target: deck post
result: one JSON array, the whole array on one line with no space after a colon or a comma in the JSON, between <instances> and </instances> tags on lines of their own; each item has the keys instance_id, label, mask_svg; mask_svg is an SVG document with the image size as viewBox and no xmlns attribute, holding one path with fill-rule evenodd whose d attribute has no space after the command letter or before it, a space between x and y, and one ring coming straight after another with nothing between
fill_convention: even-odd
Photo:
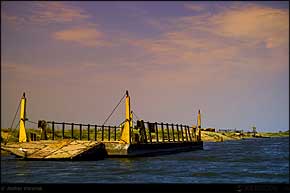
<instances>
[{"instance_id":1,"label":"deck post","mask_svg":"<svg viewBox=\"0 0 290 193\"><path fill-rule=\"evenodd\" d=\"M181 129L182 141L183 142L184 142L183 129L183 127L181 123L180 125Z\"/></svg>"},{"instance_id":2,"label":"deck post","mask_svg":"<svg viewBox=\"0 0 290 193\"><path fill-rule=\"evenodd\" d=\"M102 137L101 139L103 142L104 138L104 125L102 125L102 132L101 136L102 134L101 138Z\"/></svg>"},{"instance_id":3,"label":"deck post","mask_svg":"<svg viewBox=\"0 0 290 193\"><path fill-rule=\"evenodd\" d=\"M74 127L74 123L71 123L71 137L73 140L73 133Z\"/></svg>"},{"instance_id":4,"label":"deck post","mask_svg":"<svg viewBox=\"0 0 290 193\"><path fill-rule=\"evenodd\" d=\"M163 122L161 123L162 135L162 142L164 142L164 131Z\"/></svg>"},{"instance_id":5,"label":"deck post","mask_svg":"<svg viewBox=\"0 0 290 193\"><path fill-rule=\"evenodd\" d=\"M186 136L186 140L188 143L189 139L188 141L187 127L185 124L184 127Z\"/></svg>"},{"instance_id":6,"label":"deck post","mask_svg":"<svg viewBox=\"0 0 290 193\"><path fill-rule=\"evenodd\" d=\"M150 123L148 121L147 124L148 128L149 136L150 143L152 143L152 140L151 131L149 127Z\"/></svg>"},{"instance_id":7,"label":"deck post","mask_svg":"<svg viewBox=\"0 0 290 193\"><path fill-rule=\"evenodd\" d=\"M25 93L23 93L23 95L21 99L21 102L20 117L19 134L19 142L27 142L26 130L25 126L26 116L26 102Z\"/></svg>"},{"instance_id":8,"label":"deck post","mask_svg":"<svg viewBox=\"0 0 290 193\"><path fill-rule=\"evenodd\" d=\"M178 143L180 141L179 132L178 124L176 124L177 132Z\"/></svg>"},{"instance_id":9,"label":"deck post","mask_svg":"<svg viewBox=\"0 0 290 193\"><path fill-rule=\"evenodd\" d=\"M156 129L155 133L156 131L156 142L158 143L159 142L158 135L158 125L156 121L155 123Z\"/></svg>"},{"instance_id":10,"label":"deck post","mask_svg":"<svg viewBox=\"0 0 290 193\"><path fill-rule=\"evenodd\" d=\"M172 128L173 138L173 142L175 142L174 129L174 124L173 123L171 124Z\"/></svg>"},{"instance_id":11,"label":"deck post","mask_svg":"<svg viewBox=\"0 0 290 193\"><path fill-rule=\"evenodd\" d=\"M108 126L108 141L110 141L110 132L111 128L112 127Z\"/></svg>"},{"instance_id":12,"label":"deck post","mask_svg":"<svg viewBox=\"0 0 290 193\"><path fill-rule=\"evenodd\" d=\"M62 126L62 139L64 139L64 135L65 123L63 121Z\"/></svg>"},{"instance_id":13,"label":"deck post","mask_svg":"<svg viewBox=\"0 0 290 193\"><path fill-rule=\"evenodd\" d=\"M192 138L190 134L190 129L188 125L187 128L187 129L190 141L192 142Z\"/></svg>"},{"instance_id":14,"label":"deck post","mask_svg":"<svg viewBox=\"0 0 290 193\"><path fill-rule=\"evenodd\" d=\"M139 122L140 126L139 124L139 131L141 139L141 141L140 139L141 143L148 143L147 139L147 135L144 121L142 120L138 121L137 123L138 126L138 122Z\"/></svg>"},{"instance_id":15,"label":"deck post","mask_svg":"<svg viewBox=\"0 0 290 193\"><path fill-rule=\"evenodd\" d=\"M88 133L87 138L88 136L88 142L90 139L90 124L88 124Z\"/></svg>"},{"instance_id":16,"label":"deck post","mask_svg":"<svg viewBox=\"0 0 290 193\"><path fill-rule=\"evenodd\" d=\"M169 129L169 124L167 122L166 125L167 132L168 138L169 143L170 142L170 138Z\"/></svg>"},{"instance_id":17,"label":"deck post","mask_svg":"<svg viewBox=\"0 0 290 193\"><path fill-rule=\"evenodd\" d=\"M197 142L197 137L196 132L197 130L195 124L192 129L193 131L193 137L195 142Z\"/></svg>"},{"instance_id":18,"label":"deck post","mask_svg":"<svg viewBox=\"0 0 290 193\"><path fill-rule=\"evenodd\" d=\"M79 139L82 140L82 124L79 124L80 128L79 129L80 133L79 131Z\"/></svg>"},{"instance_id":19,"label":"deck post","mask_svg":"<svg viewBox=\"0 0 290 193\"><path fill-rule=\"evenodd\" d=\"M55 131L54 126L54 121L52 121L52 140L54 140L54 135Z\"/></svg>"},{"instance_id":20,"label":"deck post","mask_svg":"<svg viewBox=\"0 0 290 193\"><path fill-rule=\"evenodd\" d=\"M97 125L95 125L94 129L94 133L95 141L97 141Z\"/></svg>"},{"instance_id":21,"label":"deck post","mask_svg":"<svg viewBox=\"0 0 290 193\"><path fill-rule=\"evenodd\" d=\"M114 141L116 141L116 133L117 127L115 125L114 130Z\"/></svg>"}]
</instances>

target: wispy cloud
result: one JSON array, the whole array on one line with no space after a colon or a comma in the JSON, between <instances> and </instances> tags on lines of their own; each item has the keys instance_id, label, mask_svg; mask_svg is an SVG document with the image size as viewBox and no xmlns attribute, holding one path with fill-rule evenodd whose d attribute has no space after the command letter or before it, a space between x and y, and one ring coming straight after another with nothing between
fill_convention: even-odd
<instances>
[{"instance_id":1,"label":"wispy cloud","mask_svg":"<svg viewBox=\"0 0 290 193\"><path fill-rule=\"evenodd\" d=\"M158 37L153 39L141 39L130 42L134 45L142 47L144 50L152 55L151 59L153 63L164 64L164 68L169 63L179 63L183 66L200 65L204 65L215 62L218 68L224 66L226 70L225 64L230 64L234 61L244 60L243 54L250 50L254 51L281 46L287 46L289 39L289 11L252 5L253 6L231 7L215 14L204 13L199 15L193 16L179 17L167 22L165 26L166 31ZM264 56L267 57L267 52ZM257 58L261 58L259 55Z\"/></svg>"},{"instance_id":2,"label":"wispy cloud","mask_svg":"<svg viewBox=\"0 0 290 193\"><path fill-rule=\"evenodd\" d=\"M202 5L198 4L197 5L195 1L195 4L185 4L184 7L190 10L198 12L199 11L201 11L205 9L206 7Z\"/></svg>"},{"instance_id":3,"label":"wispy cloud","mask_svg":"<svg viewBox=\"0 0 290 193\"><path fill-rule=\"evenodd\" d=\"M4 11L0 14L2 14L3 21L8 24L12 24L16 29L27 28L28 24L30 29L42 29L39 27L45 25L47 29L53 29L50 37L65 42L74 42L80 45L89 47L110 45L110 43L102 39L105 37L103 32L97 28L97 24L93 23L87 20L92 16L80 7L73 6L71 3L57 2L43 2L30 2L27 4L23 4L19 5L22 11L18 13L8 12L4 7ZM55 30L55 27L50 27L54 24L61 24L61 28L58 27L58 31ZM14 8L18 5L13 5ZM12 5L8 3L7 6Z\"/></svg>"},{"instance_id":4,"label":"wispy cloud","mask_svg":"<svg viewBox=\"0 0 290 193\"><path fill-rule=\"evenodd\" d=\"M85 13L85 11L78 7L73 6L62 2L48 2L42 1L44 2L29 2L25 4L19 4L20 10L24 10L17 13L10 13L6 10L5 6L9 7L11 5L15 6L19 6L12 3L14 2L9 2L5 4L1 11L3 16L3 21L7 21L10 24L17 24L19 28L19 26L24 26L28 24L32 24L45 25L59 23L68 23L81 21L85 19L89 18L89 15Z\"/></svg>"},{"instance_id":5,"label":"wispy cloud","mask_svg":"<svg viewBox=\"0 0 290 193\"><path fill-rule=\"evenodd\" d=\"M78 27L76 28L68 29L60 31L54 33L54 38L58 39L59 40L71 42L75 42L80 44L84 46L89 46L89 47L93 46L108 45L108 43L107 43L102 40L103 36L104 36L102 32L99 31L94 28L82 28Z\"/></svg>"},{"instance_id":6,"label":"wispy cloud","mask_svg":"<svg viewBox=\"0 0 290 193\"><path fill-rule=\"evenodd\" d=\"M215 28L214 32L222 36L232 38L238 38L253 41L257 44L263 42L265 43L267 48L271 48L283 44L287 43L289 39L289 11L267 7L264 7L252 5L250 6L245 6L241 8L229 10L220 14L216 15L209 19L209 23Z\"/></svg>"},{"instance_id":7,"label":"wispy cloud","mask_svg":"<svg viewBox=\"0 0 290 193\"><path fill-rule=\"evenodd\" d=\"M31 21L33 22L46 23L55 22L59 23L76 21L77 20L81 20L85 19L89 17L89 15L85 13L82 9L65 4L61 2L43 2L35 4L35 9L33 10L33 14L31 17Z\"/></svg>"},{"instance_id":8,"label":"wispy cloud","mask_svg":"<svg viewBox=\"0 0 290 193\"><path fill-rule=\"evenodd\" d=\"M290 11L248 4L244 6L234 5L212 13L206 11L196 15L158 20L149 22L150 26L162 31L159 36L151 38L141 38L131 39L128 43L139 48L143 48L143 54L136 57L132 56L128 60L134 58L135 62L131 60L132 67L142 68L145 73L143 75L149 85L153 84L168 85L169 81L171 86L194 86L199 87L199 84L207 85L207 88L218 84L223 86L235 84L246 88L250 81L253 77L262 78L261 74L270 78L288 69L287 63L288 57L287 53L289 38L289 12Z\"/></svg>"}]
</instances>

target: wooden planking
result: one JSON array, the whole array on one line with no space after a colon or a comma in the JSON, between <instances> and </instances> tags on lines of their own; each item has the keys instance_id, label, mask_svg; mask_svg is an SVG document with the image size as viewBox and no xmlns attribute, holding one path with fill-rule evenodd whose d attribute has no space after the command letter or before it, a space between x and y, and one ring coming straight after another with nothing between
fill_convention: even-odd
<instances>
[{"instance_id":1,"label":"wooden planking","mask_svg":"<svg viewBox=\"0 0 290 193\"><path fill-rule=\"evenodd\" d=\"M35 153L29 154L27 156L27 158L42 159L43 159L49 156L58 151L63 147L66 145L67 145L72 141L68 140L64 140L60 141L56 141L56 143L52 143L45 146L47 147L45 147L40 150L33 152Z\"/></svg>"},{"instance_id":2,"label":"wooden planking","mask_svg":"<svg viewBox=\"0 0 290 193\"><path fill-rule=\"evenodd\" d=\"M99 143L92 141L73 141L68 144L64 146L63 146L56 151L52 153L49 156L45 157L49 159L54 158L60 158L64 157L72 159L77 156L90 149L97 145Z\"/></svg>"},{"instance_id":3,"label":"wooden planking","mask_svg":"<svg viewBox=\"0 0 290 193\"><path fill-rule=\"evenodd\" d=\"M11 144L1 145L1 149L8 151L18 156L23 157L27 159L40 159L38 160L45 159L73 159L82 155L82 154L95 148L96 150L96 155L101 148L100 143L93 141L84 141L67 139L65 140L61 140L57 141L49 140L39 141L24 143L17 143Z\"/></svg>"},{"instance_id":4,"label":"wooden planking","mask_svg":"<svg viewBox=\"0 0 290 193\"><path fill-rule=\"evenodd\" d=\"M25 150L27 153L27 155L34 153L34 152L42 149L46 147L47 144L53 143L53 141L49 140L44 143L40 141L35 141L27 143L9 143L5 145L3 144L1 144L1 149L5 150L6 151L10 152L18 156L23 157L25 156L25 153L21 149Z\"/></svg>"}]
</instances>

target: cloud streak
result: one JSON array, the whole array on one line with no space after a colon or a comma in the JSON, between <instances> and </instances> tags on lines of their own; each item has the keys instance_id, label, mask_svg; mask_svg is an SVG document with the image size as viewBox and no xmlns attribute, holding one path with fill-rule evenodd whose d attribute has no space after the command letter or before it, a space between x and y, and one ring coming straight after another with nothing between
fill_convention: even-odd
<instances>
[{"instance_id":1,"label":"cloud streak","mask_svg":"<svg viewBox=\"0 0 290 193\"><path fill-rule=\"evenodd\" d=\"M43 2L36 4L36 10L35 8L32 16L31 19L32 22L41 23L48 23L52 22L59 23L71 22L81 20L88 18L89 18L89 15L87 14L81 9L77 7L70 6L61 2Z\"/></svg>"},{"instance_id":2,"label":"cloud streak","mask_svg":"<svg viewBox=\"0 0 290 193\"><path fill-rule=\"evenodd\" d=\"M92 47L108 45L108 43L106 43L102 40L103 36L104 36L102 32L99 31L94 28L84 28L78 27L76 28L68 29L60 31L54 33L54 37L55 39L69 42L75 42L80 44L84 46Z\"/></svg>"},{"instance_id":3,"label":"cloud streak","mask_svg":"<svg viewBox=\"0 0 290 193\"><path fill-rule=\"evenodd\" d=\"M289 11L267 7L264 7L253 5L249 6L245 6L238 9L229 10L213 17L209 21L210 25L216 29L215 31L218 35L230 38L238 38L247 40L252 41L256 44L263 42L265 42L267 48L271 48L283 44L287 43L289 40Z\"/></svg>"},{"instance_id":4,"label":"cloud streak","mask_svg":"<svg viewBox=\"0 0 290 193\"><path fill-rule=\"evenodd\" d=\"M21 10L25 10L25 12L20 12L16 14L12 13L8 13L4 7L2 12L3 20L11 24L24 27L24 25L30 24L31 25L35 24L40 25L44 25L62 23L68 23L79 22L89 18L89 15L87 14L81 9L77 7L73 6L60 2L29 2L25 4L20 4L19 6ZM13 4L13 1L8 3L4 4L4 6L18 6Z\"/></svg>"},{"instance_id":5,"label":"cloud streak","mask_svg":"<svg viewBox=\"0 0 290 193\"><path fill-rule=\"evenodd\" d=\"M202 11L207 7L202 6L204 5L196 4L185 4L184 7L188 9L196 12Z\"/></svg>"},{"instance_id":6,"label":"cloud streak","mask_svg":"<svg viewBox=\"0 0 290 193\"><path fill-rule=\"evenodd\" d=\"M164 69L168 63L179 63L179 66L186 66L190 67L194 64L195 67L201 66L208 66L209 68L222 67L225 71L229 66L224 64L231 64L236 61L243 61L243 55L250 50L264 52L267 58L267 49L282 46L287 46L289 39L289 11L263 7L259 6L242 6L241 8L237 7L230 7L226 10L212 15L208 13L204 13L196 16L189 16L172 19L165 24L166 31L158 37L154 39L138 39L130 42L132 45L142 47L144 51L152 55L151 62L157 64L164 64ZM253 60L262 58L259 56L251 56ZM269 53L268 57L272 57L273 53ZM262 65L262 63L254 62L257 65ZM217 63L216 67L212 63ZM249 68L246 64L244 67Z\"/></svg>"}]
</instances>

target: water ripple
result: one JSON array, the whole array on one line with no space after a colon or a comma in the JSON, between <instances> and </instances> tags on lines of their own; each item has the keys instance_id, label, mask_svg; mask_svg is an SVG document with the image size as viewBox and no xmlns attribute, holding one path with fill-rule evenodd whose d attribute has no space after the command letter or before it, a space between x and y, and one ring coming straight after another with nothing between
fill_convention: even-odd
<instances>
[{"instance_id":1,"label":"water ripple","mask_svg":"<svg viewBox=\"0 0 290 193\"><path fill-rule=\"evenodd\" d=\"M68 161L64 162L56 161L28 161L18 160L13 156L9 155L1 156L1 176L2 182L15 182L21 183L25 182L36 183L129 183L228 183L289 183L289 138L267 138L265 139L255 139L235 141L226 141L222 143L204 143L204 150L152 157L137 158L129 159L125 158L107 159L96 161Z\"/></svg>"}]
</instances>

